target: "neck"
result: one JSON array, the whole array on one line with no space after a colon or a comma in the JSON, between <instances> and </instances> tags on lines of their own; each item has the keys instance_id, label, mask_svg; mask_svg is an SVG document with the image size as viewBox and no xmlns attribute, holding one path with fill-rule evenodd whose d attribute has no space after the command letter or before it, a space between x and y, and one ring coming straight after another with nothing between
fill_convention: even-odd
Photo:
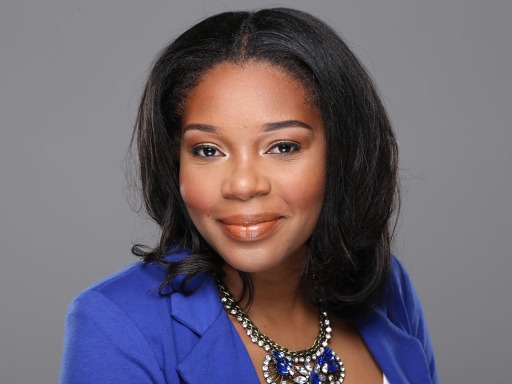
<instances>
[{"instance_id":1,"label":"neck","mask_svg":"<svg viewBox=\"0 0 512 384\"><path fill-rule=\"evenodd\" d=\"M253 273L249 274L252 283L253 293L253 298L247 313L255 323L263 323L280 319L280 323L286 322L289 319L303 319L312 317L316 322L318 310L310 303L305 298L300 285L300 269L289 269L284 271L276 271L261 273ZM248 291L242 298L243 285L242 281L237 271L229 267L225 268L226 275L224 279L224 284L234 297L239 301L242 308L246 307L249 302L249 298Z\"/></svg>"},{"instance_id":2,"label":"neck","mask_svg":"<svg viewBox=\"0 0 512 384\"><path fill-rule=\"evenodd\" d=\"M345 375L343 365L339 357L327 346L332 333L325 312L321 312L305 299L300 286L300 270L291 270L268 273L250 274L254 292L253 299L249 310L244 311L233 301L241 297L243 284L238 272L226 266L224 282L221 286L224 306L242 339L255 365L259 365L264 358L263 367L260 376L260 382L284 382L283 378L293 380L294 375L303 382L319 382L319 372L329 372L329 382L342 382ZM239 301L242 308L247 302L247 295ZM309 362L318 358L314 366L315 372ZM226 288L231 294L225 293ZM295 370L291 368L295 363Z\"/></svg>"}]
</instances>

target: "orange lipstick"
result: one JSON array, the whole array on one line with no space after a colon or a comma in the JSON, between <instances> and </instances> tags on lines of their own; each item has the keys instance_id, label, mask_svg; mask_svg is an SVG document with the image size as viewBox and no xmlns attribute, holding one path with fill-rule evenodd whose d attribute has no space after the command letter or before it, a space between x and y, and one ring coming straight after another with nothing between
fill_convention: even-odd
<instances>
[{"instance_id":1,"label":"orange lipstick","mask_svg":"<svg viewBox=\"0 0 512 384\"><path fill-rule=\"evenodd\" d=\"M248 215L235 215L223 218L219 220L222 224L224 229L228 235L236 240L243 241L254 241L262 239L272 233L278 222L283 217L274 213L264 213L266 214Z\"/></svg>"}]
</instances>

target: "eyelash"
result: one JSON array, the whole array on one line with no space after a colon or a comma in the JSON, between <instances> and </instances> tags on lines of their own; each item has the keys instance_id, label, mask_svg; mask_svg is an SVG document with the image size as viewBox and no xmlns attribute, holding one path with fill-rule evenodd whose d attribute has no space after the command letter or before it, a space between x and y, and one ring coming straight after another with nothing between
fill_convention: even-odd
<instances>
[{"instance_id":1,"label":"eyelash","mask_svg":"<svg viewBox=\"0 0 512 384\"><path fill-rule=\"evenodd\" d=\"M266 153L281 155L286 156L284 155L289 155L300 150L301 149L300 145L294 142L284 141L282 142L274 143ZM285 147L290 150L284 152L279 151L279 150L279 147ZM270 152L275 149L276 149L278 150L278 152L274 153Z\"/></svg>"},{"instance_id":2,"label":"eyelash","mask_svg":"<svg viewBox=\"0 0 512 384\"><path fill-rule=\"evenodd\" d=\"M284 141L282 142L278 142L272 145L265 153L270 154L284 156L289 155L300 150L301 149L300 145L294 142ZM212 145L203 144L193 147L191 150L193 156L201 158L212 158L224 156L224 155L219 149ZM208 155L204 152L207 150L217 153L219 153L214 155ZM282 151L279 149L286 149L286 151ZM277 150L277 153L272 151Z\"/></svg>"},{"instance_id":3,"label":"eyelash","mask_svg":"<svg viewBox=\"0 0 512 384\"><path fill-rule=\"evenodd\" d=\"M192 148L191 152L192 152L193 156L201 158L210 158L219 157L224 155L221 151L214 146L213 145L203 144L204 145L199 145ZM217 152L221 155L205 155L205 150L212 150ZM203 154L199 154L202 150Z\"/></svg>"}]
</instances>

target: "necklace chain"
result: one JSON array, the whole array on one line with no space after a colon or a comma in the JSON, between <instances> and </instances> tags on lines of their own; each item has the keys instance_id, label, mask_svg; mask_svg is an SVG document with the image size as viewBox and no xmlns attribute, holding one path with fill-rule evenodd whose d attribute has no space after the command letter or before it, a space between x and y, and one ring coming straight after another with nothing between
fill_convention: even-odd
<instances>
[{"instance_id":1,"label":"necklace chain","mask_svg":"<svg viewBox=\"0 0 512 384\"><path fill-rule=\"evenodd\" d=\"M227 313L235 318L241 325L252 342L262 348L268 353L264 360L262 370L267 383L272 384L299 383L299 384L328 382L338 384L344 383L345 369L341 360L337 354L328 347L328 342L331 337L331 331L330 322L325 311L320 310L319 321L319 333L313 345L309 348L302 350L290 350L281 346L260 331L256 325L252 322L246 313L238 304L221 280L217 278L217 284L221 297L221 301Z\"/></svg>"}]
</instances>

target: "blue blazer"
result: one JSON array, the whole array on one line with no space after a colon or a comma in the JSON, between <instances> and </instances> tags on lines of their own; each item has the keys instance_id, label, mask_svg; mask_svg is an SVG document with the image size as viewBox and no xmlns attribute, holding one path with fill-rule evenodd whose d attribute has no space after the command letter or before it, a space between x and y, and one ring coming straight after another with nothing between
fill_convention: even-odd
<instances>
[{"instance_id":1,"label":"blue blazer","mask_svg":"<svg viewBox=\"0 0 512 384\"><path fill-rule=\"evenodd\" d=\"M198 277L191 283L198 289L189 296L178 292L164 298L158 294L158 288L164 276L164 270L158 265L138 262L93 285L74 299L67 313L63 358L60 379L61 384L152 383L258 383L257 374L243 343L222 306L214 279L208 275ZM381 303L371 315L357 321L356 326L375 359L391 384L408 383L420 384L438 383L432 347L419 302L407 274L397 260L393 258L391 280Z\"/></svg>"}]
</instances>

